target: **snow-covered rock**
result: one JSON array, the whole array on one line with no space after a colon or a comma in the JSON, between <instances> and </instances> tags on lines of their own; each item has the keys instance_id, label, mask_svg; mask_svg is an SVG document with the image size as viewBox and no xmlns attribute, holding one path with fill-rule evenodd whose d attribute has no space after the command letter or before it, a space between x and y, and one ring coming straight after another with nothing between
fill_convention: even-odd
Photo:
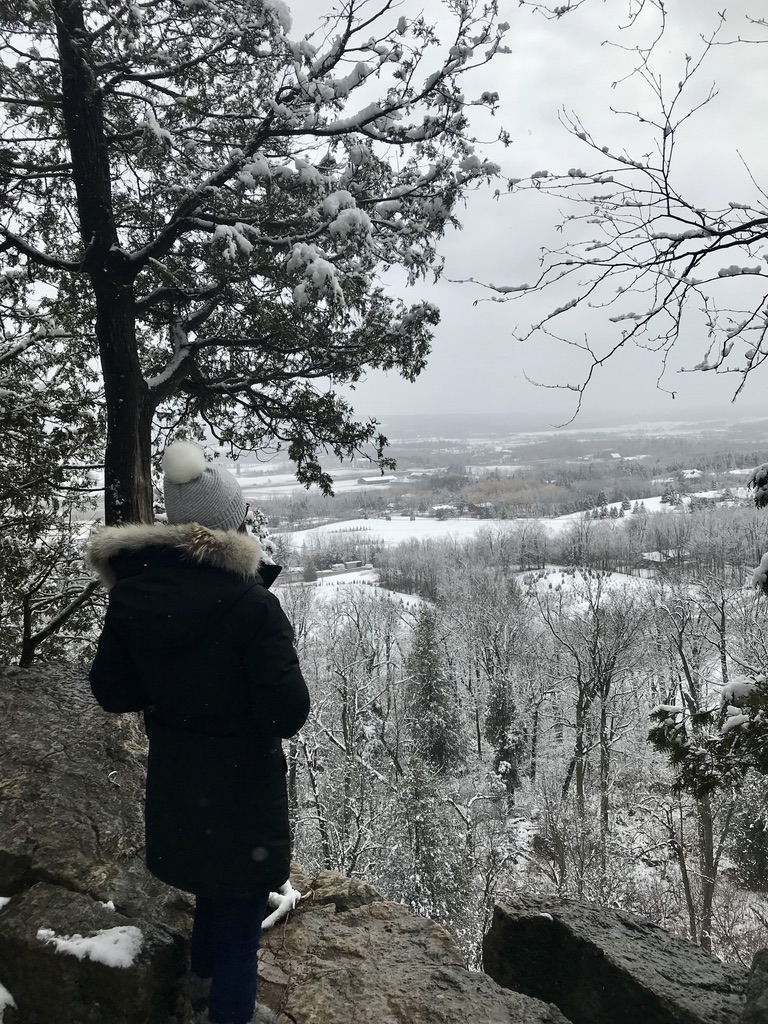
<instances>
[{"instance_id":1,"label":"snow-covered rock","mask_svg":"<svg viewBox=\"0 0 768 1024\"><path fill-rule=\"evenodd\" d=\"M21 1024L130 1024L168 1019L175 1000L174 983L184 967L184 947L169 931L150 920L129 917L109 909L92 897L39 881L12 898L0 913L0 962L3 982L13 995ZM4 1024L12 1024L17 1019L14 1008L4 1013Z\"/></svg>"}]
</instances>

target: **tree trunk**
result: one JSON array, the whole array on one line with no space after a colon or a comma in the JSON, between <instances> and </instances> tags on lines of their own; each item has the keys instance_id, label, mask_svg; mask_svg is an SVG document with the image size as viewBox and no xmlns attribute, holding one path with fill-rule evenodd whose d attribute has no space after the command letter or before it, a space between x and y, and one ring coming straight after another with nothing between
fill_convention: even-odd
<instances>
[{"instance_id":1,"label":"tree trunk","mask_svg":"<svg viewBox=\"0 0 768 1024\"><path fill-rule=\"evenodd\" d=\"M104 382L107 417L107 435L105 453L105 523L110 524L125 522L152 522L153 514L151 471L151 430L153 410L138 360L133 312L133 289L105 282L97 289L97 320L96 325Z\"/></svg>"},{"instance_id":2,"label":"tree trunk","mask_svg":"<svg viewBox=\"0 0 768 1024\"><path fill-rule=\"evenodd\" d=\"M584 735L586 727L586 714L581 698L578 698L576 708L575 735L573 754L569 763L561 790L561 799L565 802L574 776L576 781L576 799L579 816L583 818L585 813L585 792L586 758L584 740Z\"/></svg>"},{"instance_id":3,"label":"tree trunk","mask_svg":"<svg viewBox=\"0 0 768 1024\"><path fill-rule=\"evenodd\" d=\"M32 631L33 623L33 611L31 603L31 595L25 595L23 605L23 626L22 645L19 660L19 667L29 667L33 662L38 646L61 628L71 616L75 612L83 605L98 588L100 584L96 581L90 581L77 596L50 618L42 628L35 633Z\"/></svg>"},{"instance_id":4,"label":"tree trunk","mask_svg":"<svg viewBox=\"0 0 768 1024\"><path fill-rule=\"evenodd\" d=\"M699 935L697 921L696 909L689 874L687 868L687 863L684 845L675 841L673 847L675 853L680 867L689 918L689 922L690 938L694 943L698 942Z\"/></svg>"},{"instance_id":5,"label":"tree trunk","mask_svg":"<svg viewBox=\"0 0 768 1024\"><path fill-rule=\"evenodd\" d=\"M298 741L304 755L315 813L315 817L320 837L321 847L323 855L323 865L326 870L333 870L334 866L333 862L328 824L324 807L321 800L316 768L314 764L305 739L300 735Z\"/></svg>"},{"instance_id":6,"label":"tree trunk","mask_svg":"<svg viewBox=\"0 0 768 1024\"><path fill-rule=\"evenodd\" d=\"M339 692L341 707L341 717L344 748L343 795L341 813L341 820L337 820L337 827L339 834L339 860L342 861L349 843L353 813L352 793L354 781L354 772L355 750L354 746L352 718L354 714L354 707L350 710L353 700L349 688L347 679L343 677L343 682ZM347 872L349 867L345 866L339 869Z\"/></svg>"},{"instance_id":7,"label":"tree trunk","mask_svg":"<svg viewBox=\"0 0 768 1024\"><path fill-rule=\"evenodd\" d=\"M589 705L583 689L583 681L578 682L579 692L576 703L575 724L576 732L573 759L575 763L576 798L579 817L583 819L585 814L585 792L586 758L584 736L586 728Z\"/></svg>"},{"instance_id":8,"label":"tree trunk","mask_svg":"<svg viewBox=\"0 0 768 1024\"><path fill-rule=\"evenodd\" d=\"M536 782L538 751L538 743L540 708L537 706L534 712L532 724L532 733L530 763L530 779L532 784Z\"/></svg>"},{"instance_id":9,"label":"tree trunk","mask_svg":"<svg viewBox=\"0 0 768 1024\"><path fill-rule=\"evenodd\" d=\"M289 742L287 785L287 789L289 812L289 818L291 830L291 846L295 846L296 836L296 824L298 816L299 799L298 792L298 743L294 736Z\"/></svg>"},{"instance_id":10,"label":"tree trunk","mask_svg":"<svg viewBox=\"0 0 768 1024\"><path fill-rule=\"evenodd\" d=\"M607 710L606 702L602 699L600 713L600 762L599 766L600 784L600 847L601 871L604 879L607 869L607 847L609 828L609 786L610 764L610 738L608 729Z\"/></svg>"},{"instance_id":11,"label":"tree trunk","mask_svg":"<svg viewBox=\"0 0 768 1024\"><path fill-rule=\"evenodd\" d=\"M701 884L701 912L699 928L699 945L710 953L712 948L711 935L713 901L717 878L717 868L715 864L714 837L714 823L710 797L707 795L697 800L699 835L699 852Z\"/></svg>"},{"instance_id":12,"label":"tree trunk","mask_svg":"<svg viewBox=\"0 0 768 1024\"><path fill-rule=\"evenodd\" d=\"M577 733L574 756L575 764L576 796L576 800L579 817L583 819L585 815L585 771L586 767L583 740L583 729L581 727Z\"/></svg>"},{"instance_id":13,"label":"tree trunk","mask_svg":"<svg viewBox=\"0 0 768 1024\"><path fill-rule=\"evenodd\" d=\"M90 277L96 304L96 333L104 383L107 419L107 436L105 454L105 521L109 524L125 521L148 522L152 521L151 461L151 424L153 412L139 362L135 332L135 313L133 287L136 269L121 251L113 210L110 168L105 133L101 91L97 88L94 68L95 60L85 28L82 4L76 0L54 0L62 89L62 112L70 151L80 233L83 246L82 269Z\"/></svg>"},{"instance_id":14,"label":"tree trunk","mask_svg":"<svg viewBox=\"0 0 768 1024\"><path fill-rule=\"evenodd\" d=\"M479 665L475 662L475 668L476 682L472 694L474 705L474 716L475 732L478 761L482 761L482 741L481 718L479 701L480 681L480 674Z\"/></svg>"},{"instance_id":15,"label":"tree trunk","mask_svg":"<svg viewBox=\"0 0 768 1024\"><path fill-rule=\"evenodd\" d=\"M21 653L19 660L19 667L29 667L32 663L34 656L34 647L31 642L32 634L32 620L31 595L25 594L23 600L22 613L23 617ZM0 1017L0 1024L3 1022Z\"/></svg>"},{"instance_id":16,"label":"tree trunk","mask_svg":"<svg viewBox=\"0 0 768 1024\"><path fill-rule=\"evenodd\" d=\"M574 754L569 763L561 789L561 801L564 802L567 798L576 765L576 755Z\"/></svg>"}]
</instances>

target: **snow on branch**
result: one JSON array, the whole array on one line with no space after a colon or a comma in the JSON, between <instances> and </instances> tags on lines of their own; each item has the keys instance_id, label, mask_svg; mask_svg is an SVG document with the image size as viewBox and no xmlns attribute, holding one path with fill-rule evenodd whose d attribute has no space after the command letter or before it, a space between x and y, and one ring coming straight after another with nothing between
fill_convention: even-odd
<instances>
[{"instance_id":1,"label":"snow on branch","mask_svg":"<svg viewBox=\"0 0 768 1024\"><path fill-rule=\"evenodd\" d=\"M0 226L0 238L5 239L0 245L0 252L12 250L24 255L35 264L52 269L70 272L75 272L82 269L82 261L67 261L51 256L34 246L18 235Z\"/></svg>"},{"instance_id":2,"label":"snow on branch","mask_svg":"<svg viewBox=\"0 0 768 1024\"><path fill-rule=\"evenodd\" d=\"M159 391L168 385L184 364L191 351L186 332L179 323L174 323L170 330L172 341L173 353L171 358L164 369L146 380L146 384L150 391Z\"/></svg>"},{"instance_id":3,"label":"snow on branch","mask_svg":"<svg viewBox=\"0 0 768 1024\"><path fill-rule=\"evenodd\" d=\"M336 267L319 253L316 246L301 243L294 246L285 269L292 273L300 270L303 280L293 289L293 301L299 307L308 305L313 295L318 297L327 299L333 303L344 304L344 295Z\"/></svg>"},{"instance_id":4,"label":"snow on branch","mask_svg":"<svg viewBox=\"0 0 768 1024\"><path fill-rule=\"evenodd\" d=\"M0 348L0 367L10 363L28 349L38 343L41 339L39 335L29 333L21 340L15 341Z\"/></svg>"}]
</instances>

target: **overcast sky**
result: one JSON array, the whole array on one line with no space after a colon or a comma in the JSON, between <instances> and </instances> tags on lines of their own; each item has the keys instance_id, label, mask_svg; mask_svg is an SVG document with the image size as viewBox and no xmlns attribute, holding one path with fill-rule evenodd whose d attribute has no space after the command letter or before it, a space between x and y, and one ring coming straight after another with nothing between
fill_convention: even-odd
<instances>
[{"instance_id":1,"label":"overcast sky","mask_svg":"<svg viewBox=\"0 0 768 1024\"><path fill-rule=\"evenodd\" d=\"M613 87L631 68L632 55L603 41L627 45L650 38L647 30L620 30L631 0L592 0L566 17L551 21L518 6L517 0L500 0L500 19L511 24L507 42L514 52L497 58L464 87L467 94L493 88L501 94L501 107L496 119L477 124L477 132L490 139L500 125L509 131L514 145L484 149L484 154L501 164L504 177L525 177L537 170L564 171L571 167L598 168L593 152L569 135L557 119L562 108L577 113L587 128L613 150L639 156L649 148L636 121L610 111L612 107L655 114L652 96L637 78ZM534 388L524 376L554 384L581 377L572 351L545 341L516 342L513 333L574 296L572 289L503 304L481 301L489 295L478 287L442 281L415 289L399 289L407 301L424 296L437 303L442 313L429 365L413 385L392 374L372 373L351 398L358 413L381 418L391 414L425 412L542 412L553 423L563 422L573 411L573 397L563 392ZM753 199L757 193L745 169L746 162L758 182L768 183L768 144L764 126L768 46L721 47L710 54L689 95L702 99L714 80L720 95L688 123L678 139L678 171L698 200L719 205ZM562 203L527 192L494 200L491 188L472 195L460 215L464 230L449 233L440 247L446 258L446 278L473 278L505 285L529 282L536 277L540 246L559 241L554 229ZM706 348L702 337L687 337L671 361L665 385L679 394L675 401L657 390L658 357L636 350L623 351L599 373L584 402L584 418L605 411L633 420L645 416L670 419L697 403L703 410L726 410L737 380L732 376L676 372L680 366L694 366ZM673 84L681 77L686 53L696 58L701 50L700 33L710 33L725 8L727 36L746 32L745 13L758 14L759 0L669 0L667 33L655 53L654 66ZM312 28L322 4L329 13L333 0L289 0L296 37ZM585 314L584 326L593 341L608 341L618 328L609 324L605 314ZM760 391L752 380L730 415L736 417L754 410ZM439 32L444 15L439 0L427 0L419 8L432 13ZM410 17L418 12L412 0L400 7ZM646 18L645 29L657 24Z\"/></svg>"}]
</instances>

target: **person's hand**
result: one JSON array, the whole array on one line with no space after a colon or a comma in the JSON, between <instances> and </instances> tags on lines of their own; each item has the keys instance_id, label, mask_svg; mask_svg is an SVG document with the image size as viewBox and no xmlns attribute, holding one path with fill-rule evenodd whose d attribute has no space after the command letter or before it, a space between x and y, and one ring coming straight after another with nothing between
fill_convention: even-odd
<instances>
[{"instance_id":1,"label":"person's hand","mask_svg":"<svg viewBox=\"0 0 768 1024\"><path fill-rule=\"evenodd\" d=\"M297 905L301 898L301 893L293 888L289 879L280 887L278 892L270 892L266 905L274 911L266 917L262 924L262 931L267 930L280 920L286 917Z\"/></svg>"}]
</instances>

